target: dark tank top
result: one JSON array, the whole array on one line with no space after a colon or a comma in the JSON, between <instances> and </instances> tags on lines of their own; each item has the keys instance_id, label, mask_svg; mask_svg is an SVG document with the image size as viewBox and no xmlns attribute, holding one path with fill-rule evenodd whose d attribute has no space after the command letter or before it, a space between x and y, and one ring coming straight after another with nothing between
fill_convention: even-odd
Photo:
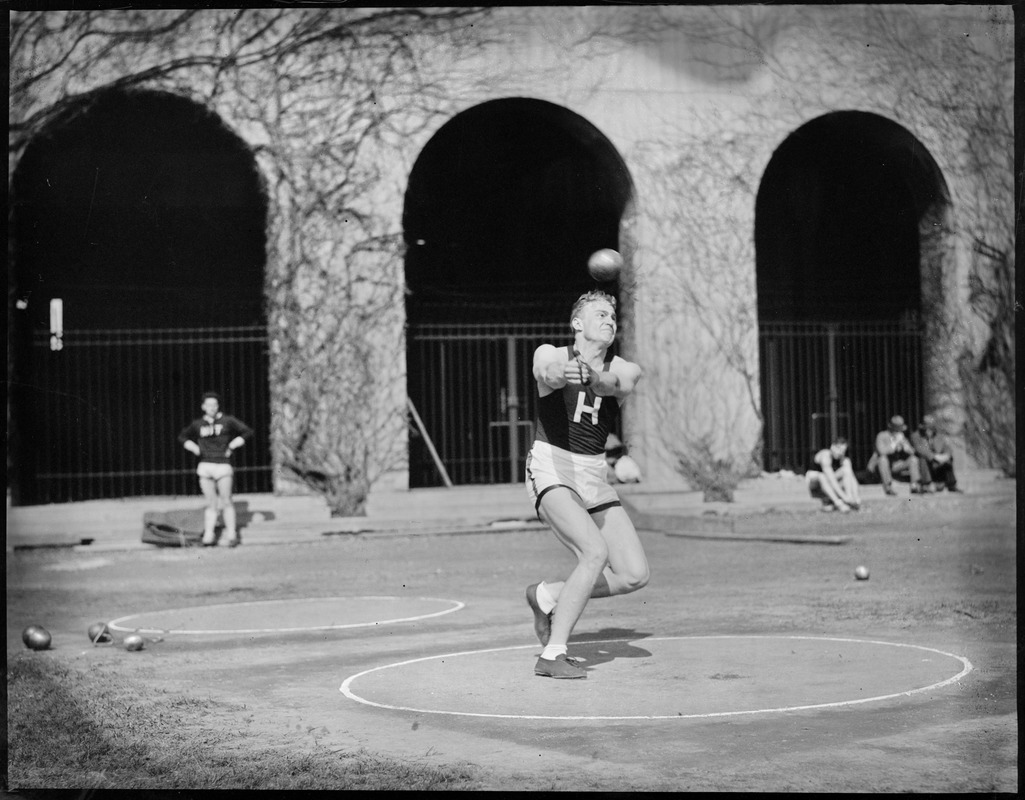
<instances>
[{"instance_id":1,"label":"dark tank top","mask_svg":"<svg viewBox=\"0 0 1025 800\"><path fill-rule=\"evenodd\" d=\"M833 455L831 449L826 449L826 451L829 455L831 460L831 469L835 472L842 468L843 464L847 457L846 455L838 459ZM818 454L816 452L816 457Z\"/></svg>"},{"instance_id":2,"label":"dark tank top","mask_svg":"<svg viewBox=\"0 0 1025 800\"><path fill-rule=\"evenodd\" d=\"M589 388L576 384L569 384L539 399L535 439L577 454L601 454L605 452L605 443L619 415L620 407L618 399L611 396L598 396ZM567 346L567 357L573 358L573 346ZM608 372L611 361L603 364L603 372Z\"/></svg>"}]
</instances>

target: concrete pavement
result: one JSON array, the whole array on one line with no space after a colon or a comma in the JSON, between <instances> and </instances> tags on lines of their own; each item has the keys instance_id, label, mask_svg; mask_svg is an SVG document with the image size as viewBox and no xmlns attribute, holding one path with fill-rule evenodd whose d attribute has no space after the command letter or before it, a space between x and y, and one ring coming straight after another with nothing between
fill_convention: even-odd
<instances>
[{"instance_id":1,"label":"concrete pavement","mask_svg":"<svg viewBox=\"0 0 1025 800\"><path fill-rule=\"evenodd\" d=\"M270 494L236 495L243 545L267 545L319 541L331 536L369 535L451 534L541 529L522 483L405 490L383 490L371 493L365 517L332 517L322 496L282 496ZM808 496L803 476L782 472L740 482L732 503L703 502L702 494L688 489L684 483L655 485L646 483L617 486L624 504L639 529L660 530L666 527L702 534L746 536L740 531L751 518L765 513L819 514L819 504ZM141 540L145 512L202 509L203 501L199 496L145 497L14 507L8 499L6 550L57 547L92 551L155 548ZM1016 481L1002 478L996 470L981 470L960 476L968 500L1014 494ZM899 498L885 498L878 484L861 488L867 511L876 503L893 503L902 498L919 502L948 502L949 495L909 496L907 484L898 484Z\"/></svg>"}]
</instances>

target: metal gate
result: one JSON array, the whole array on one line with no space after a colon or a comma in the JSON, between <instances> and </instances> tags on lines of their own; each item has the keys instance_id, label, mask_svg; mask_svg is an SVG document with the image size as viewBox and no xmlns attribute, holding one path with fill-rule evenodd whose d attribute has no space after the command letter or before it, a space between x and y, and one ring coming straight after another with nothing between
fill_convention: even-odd
<instances>
[{"instance_id":1,"label":"metal gate","mask_svg":"<svg viewBox=\"0 0 1025 800\"><path fill-rule=\"evenodd\" d=\"M923 413L922 332L918 325L881 322L819 323L773 322L760 325L760 352L764 449L764 467L768 472L787 468L801 473L810 466L813 453L829 444L835 435L847 436L849 453L856 470L863 469L872 453L874 438L893 414L901 414L911 426Z\"/></svg>"},{"instance_id":2,"label":"metal gate","mask_svg":"<svg viewBox=\"0 0 1025 800\"><path fill-rule=\"evenodd\" d=\"M194 459L177 441L179 431L200 414L201 393L211 389L222 395L224 410L244 421L257 433L236 458L235 490L240 493L271 491L267 333L264 326L241 327L146 330L67 330L59 341L48 332L36 331L31 339L31 376L22 388L15 419L18 426L14 468L18 474L18 503L49 503L132 496L197 494Z\"/></svg>"},{"instance_id":3,"label":"metal gate","mask_svg":"<svg viewBox=\"0 0 1025 800\"><path fill-rule=\"evenodd\" d=\"M451 324L429 323L410 327L408 338L408 396L422 421L429 443L418 429L410 429L410 487L441 486L445 475L432 458L431 442L453 485L515 483L524 480L525 458L533 439L537 394L531 375L534 349L544 342L558 343L572 338L566 323Z\"/></svg>"}]
</instances>

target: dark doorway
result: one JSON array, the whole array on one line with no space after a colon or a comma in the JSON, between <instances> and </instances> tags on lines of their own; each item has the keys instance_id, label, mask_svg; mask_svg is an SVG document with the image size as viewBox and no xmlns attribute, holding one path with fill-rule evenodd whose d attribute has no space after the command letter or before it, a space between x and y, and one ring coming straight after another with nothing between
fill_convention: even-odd
<instances>
[{"instance_id":1,"label":"dark doorway","mask_svg":"<svg viewBox=\"0 0 1025 800\"><path fill-rule=\"evenodd\" d=\"M633 195L632 183L621 157L606 137L585 119L558 105L533 99L511 98L482 103L454 117L429 141L411 171L405 201L403 223L407 248L408 392L454 484L516 481L522 478L521 466L533 413L528 353L554 335L570 340L568 313L577 295L596 287L617 295L617 285L599 285L586 273L587 256L603 246L625 251L619 228ZM438 485L443 478L421 431L414 429L410 447L410 486ZM481 357L464 343L470 340L494 342L493 359Z\"/></svg>"},{"instance_id":2,"label":"dark doorway","mask_svg":"<svg viewBox=\"0 0 1025 800\"><path fill-rule=\"evenodd\" d=\"M195 493L190 457L174 441L178 431L197 414L200 394L209 388L221 392L227 409L257 427L258 435L238 467L237 492L269 489L268 396L263 296L266 202L252 154L215 114L188 99L162 92L107 92L80 103L27 146L13 178L12 230L15 302L13 325L16 381L12 407L14 433L12 493L21 504L140 494ZM56 341L50 329L61 328Z\"/></svg>"},{"instance_id":3,"label":"dark doorway","mask_svg":"<svg viewBox=\"0 0 1025 800\"><path fill-rule=\"evenodd\" d=\"M895 412L915 420L922 412L922 361L920 327L923 277L931 267L923 261L924 230L947 200L941 175L927 151L906 129L882 117L862 112L835 112L813 120L790 135L775 152L765 172L756 201L755 237L761 353L765 469L806 469L814 451L838 434L847 436L856 467L867 461L874 435Z\"/></svg>"}]
</instances>

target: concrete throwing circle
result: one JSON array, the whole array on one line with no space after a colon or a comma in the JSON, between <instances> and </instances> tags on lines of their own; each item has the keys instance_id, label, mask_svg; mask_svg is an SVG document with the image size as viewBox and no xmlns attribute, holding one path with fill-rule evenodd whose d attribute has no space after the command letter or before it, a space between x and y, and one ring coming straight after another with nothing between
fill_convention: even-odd
<instances>
[{"instance_id":1,"label":"concrete throwing circle","mask_svg":"<svg viewBox=\"0 0 1025 800\"><path fill-rule=\"evenodd\" d=\"M107 623L111 630L166 634L212 635L278 633L354 628L417 621L448 614L463 608L465 604L459 601L431 598L392 597L336 597L257 601L211 605L147 612L122 617Z\"/></svg>"},{"instance_id":2,"label":"concrete throwing circle","mask_svg":"<svg viewBox=\"0 0 1025 800\"><path fill-rule=\"evenodd\" d=\"M570 643L570 654L589 670L587 680L555 680L534 676L533 665L542 647L531 645L449 653L393 663L369 669L346 678L339 689L349 699L377 708L429 714L532 720L640 720L708 718L830 708L875 702L938 690L962 679L974 668L965 657L931 648L894 642L807 636L744 636L740 635L614 639Z\"/></svg>"}]
</instances>

